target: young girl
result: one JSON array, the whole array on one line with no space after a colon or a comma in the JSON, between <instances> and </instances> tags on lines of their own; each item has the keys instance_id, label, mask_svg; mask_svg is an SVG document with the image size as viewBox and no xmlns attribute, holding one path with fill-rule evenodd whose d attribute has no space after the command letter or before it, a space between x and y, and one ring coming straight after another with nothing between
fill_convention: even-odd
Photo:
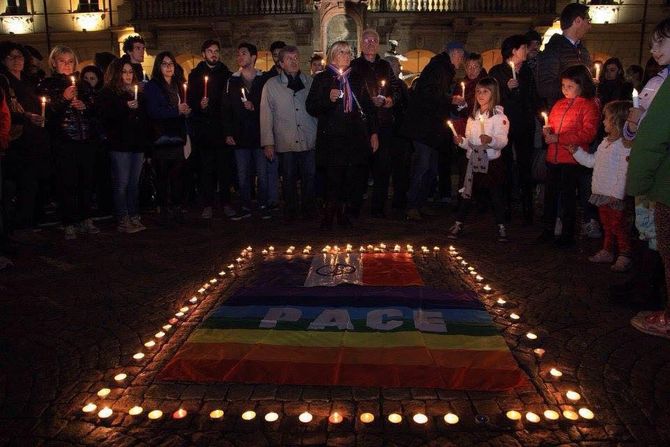
<instances>
[{"instance_id":1,"label":"young girl","mask_svg":"<svg viewBox=\"0 0 670 447\"><path fill-rule=\"evenodd\" d=\"M559 203L562 210L562 234L556 242L559 248L574 245L574 232L576 212L576 191L580 177L585 169L578 164L568 149L571 145L587 148L594 139L598 130L599 110L595 98L595 88L590 74L585 66L577 65L568 68L561 75L562 92L565 97L554 104L548 117L548 124L543 131L548 148L546 157L547 167L544 219L545 228L538 240L543 241L553 240L554 229Z\"/></svg>"},{"instance_id":2,"label":"young girl","mask_svg":"<svg viewBox=\"0 0 670 447\"><path fill-rule=\"evenodd\" d=\"M448 237L455 240L462 233L464 220L469 210L473 188L488 188L491 196L497 227L498 241L503 242L507 241L507 236L504 224L504 207L502 186L505 182L505 168L503 162L500 158L502 149L507 145L508 139L509 121L503 112L503 108L499 104L499 88L496 80L487 76L478 82L475 89L475 96L476 104L466 124L465 137L455 134L454 142L467 151L467 165L463 187L460 191L463 200L458 212L457 219L449 231Z\"/></svg>"},{"instance_id":3,"label":"young girl","mask_svg":"<svg viewBox=\"0 0 670 447\"><path fill-rule=\"evenodd\" d=\"M604 229L603 248L593 256L589 257L589 261L599 263L612 263L614 259L614 245L618 250L618 256L615 263L611 266L611 270L617 272L624 272L630 269L632 263L631 258L631 241L626 227L624 211L625 207L624 201L627 169L630 149L624 146L622 135L623 127L632 103L628 101L614 101L607 104L604 109L604 130L607 136L603 140L594 154L588 153L580 147L570 146L569 150L577 162L589 168L593 168L591 203L598 207L600 219Z\"/></svg>"}]
</instances>

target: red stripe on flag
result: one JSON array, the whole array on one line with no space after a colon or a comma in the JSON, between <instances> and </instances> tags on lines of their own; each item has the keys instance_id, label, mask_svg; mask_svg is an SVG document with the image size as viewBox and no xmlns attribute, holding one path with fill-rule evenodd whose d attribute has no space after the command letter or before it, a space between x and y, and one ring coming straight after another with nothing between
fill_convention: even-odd
<instances>
[{"instance_id":1,"label":"red stripe on flag","mask_svg":"<svg viewBox=\"0 0 670 447\"><path fill-rule=\"evenodd\" d=\"M417 270L411 254L405 253L364 253L362 257L363 273L362 277L364 285L393 286L420 286L425 285Z\"/></svg>"}]
</instances>

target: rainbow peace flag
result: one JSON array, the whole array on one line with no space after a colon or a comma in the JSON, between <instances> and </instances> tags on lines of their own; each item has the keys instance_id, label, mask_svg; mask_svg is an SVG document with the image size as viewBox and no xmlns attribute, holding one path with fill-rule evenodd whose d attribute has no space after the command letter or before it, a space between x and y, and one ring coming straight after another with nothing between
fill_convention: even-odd
<instances>
[{"instance_id":1,"label":"rainbow peace flag","mask_svg":"<svg viewBox=\"0 0 670 447\"><path fill-rule=\"evenodd\" d=\"M241 289L229 298L196 330L158 376L164 380L207 382L226 382L387 387L428 387L448 389L496 391L527 385L527 378L518 366L483 305L472 291L451 292L425 286L410 254L378 254L277 257L260 265L255 286Z\"/></svg>"}]
</instances>

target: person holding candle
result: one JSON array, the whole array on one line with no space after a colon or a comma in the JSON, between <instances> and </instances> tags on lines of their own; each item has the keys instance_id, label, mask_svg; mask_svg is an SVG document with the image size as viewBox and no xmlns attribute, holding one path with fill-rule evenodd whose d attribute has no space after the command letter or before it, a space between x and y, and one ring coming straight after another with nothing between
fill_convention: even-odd
<instances>
[{"instance_id":1,"label":"person holding candle","mask_svg":"<svg viewBox=\"0 0 670 447\"><path fill-rule=\"evenodd\" d=\"M371 216L377 218L382 218L386 217L385 207L387 199L391 173L391 149L393 133L394 114L392 109L394 104L399 100L399 92L394 81L396 77L389 63L379 56L379 34L373 29L365 29L362 34L362 54L351 62L352 71L361 77L377 110L379 149L373 153L370 161L374 183L371 200ZM367 186L367 172L363 173L359 181L360 190L355 192L356 197L352 203L352 211L356 216L363 195Z\"/></svg>"},{"instance_id":2,"label":"person holding candle","mask_svg":"<svg viewBox=\"0 0 670 447\"><path fill-rule=\"evenodd\" d=\"M544 223L544 230L538 239L542 242L553 240L555 223L558 211L559 203L562 211L562 233L555 243L560 247L574 246L574 238L576 211L575 191L586 168L579 165L568 149L572 145L587 148L596 136L599 123L599 110L595 95L595 86L589 70L584 65L576 65L565 70L561 75L562 89L564 98L556 102L549 114L549 126L544 128L544 139L548 147L546 159L547 165L547 176L545 196Z\"/></svg>"},{"instance_id":3,"label":"person holding candle","mask_svg":"<svg viewBox=\"0 0 670 447\"><path fill-rule=\"evenodd\" d=\"M476 103L472 114L468 119L464 136L455 134L453 138L454 142L466 151L466 156L468 160L463 187L460 191L462 198L455 223L449 230L448 237L455 240L462 234L466 217L469 211L472 194L475 189L488 189L491 197L497 228L497 240L501 242L507 242L507 233L504 222L503 186L506 180L504 163L501 158L501 153L508 142L509 121L499 103L499 90L497 82L493 77L487 77L479 81L476 86Z\"/></svg>"},{"instance_id":4,"label":"person holding candle","mask_svg":"<svg viewBox=\"0 0 670 447\"><path fill-rule=\"evenodd\" d=\"M277 161L267 159L260 143L260 104L263 85L267 79L260 70L256 70L255 65L258 53L256 46L250 43L242 43L238 45L236 60L240 69L231 75L227 82L222 102L223 130L226 145L233 147L237 170L241 205L231 219L237 221L251 216L251 192L253 185L252 165L254 168L258 183L257 204L261 219L266 220L272 218L269 201L268 165L277 165Z\"/></svg>"},{"instance_id":5,"label":"person holding candle","mask_svg":"<svg viewBox=\"0 0 670 447\"><path fill-rule=\"evenodd\" d=\"M161 223L166 226L173 220L179 223L183 223L185 210L182 208L184 188L183 172L185 157L184 147L186 143L186 118L192 111L184 99L182 87L184 80L176 68L177 63L172 53L166 51L158 54L154 62L151 79L146 85L144 91L148 116L154 128L153 145L151 156L152 163L156 170L157 177L158 203L160 207Z\"/></svg>"},{"instance_id":6,"label":"person holding candle","mask_svg":"<svg viewBox=\"0 0 670 447\"><path fill-rule=\"evenodd\" d=\"M4 162L5 176L5 203L7 220L5 224L8 230L33 227L43 210L43 205L38 201L40 188L44 188L49 179L51 154L48 135L44 126L44 120L46 104L43 106L35 84L31 78L25 75L25 50L22 45L7 41L0 43L0 85L11 113L11 128L9 145Z\"/></svg>"},{"instance_id":7,"label":"person holding candle","mask_svg":"<svg viewBox=\"0 0 670 447\"><path fill-rule=\"evenodd\" d=\"M462 98L453 94L453 82L456 70L463 64L465 53L463 44L459 42L450 42L443 52L433 57L421 73L409 102L406 118L403 124L402 133L413 141L414 150L412 162L410 186L408 193L408 208L406 214L406 219L415 221L423 219L420 210L428 196L429 191L438 173L439 148L452 135L444 123L462 102Z\"/></svg>"},{"instance_id":8,"label":"person holding candle","mask_svg":"<svg viewBox=\"0 0 670 447\"><path fill-rule=\"evenodd\" d=\"M227 66L220 61L220 43L215 40L207 39L201 46L201 52L203 59L189 74L187 102L192 111L189 121L194 150L200 161L200 197L203 207L201 217L205 219L212 218L216 191L218 182L220 203L227 218L235 214L231 204L231 190L233 174L233 154L231 149L221 144L221 134L220 127L222 120L222 113L221 109L223 92L227 81L231 74Z\"/></svg>"},{"instance_id":9,"label":"person holding candle","mask_svg":"<svg viewBox=\"0 0 670 447\"><path fill-rule=\"evenodd\" d=\"M105 142L111 161L111 173L115 214L118 223L117 230L122 233L134 233L147 229L140 220L139 205L139 180L145 153L151 144L148 132L149 123L144 103L144 91L135 99L134 87L139 83L128 56L124 55L110 64L106 73L104 87L98 96L98 116L106 136Z\"/></svg>"},{"instance_id":10,"label":"person holding candle","mask_svg":"<svg viewBox=\"0 0 670 447\"><path fill-rule=\"evenodd\" d=\"M376 108L372 102L362 77L350 67L352 51L348 43L344 41L334 42L328 52L328 65L326 70L316 75L312 84L306 103L307 112L317 118L316 165L326 178L326 200L321 227L327 229L331 227L336 213L339 226L351 227L349 204L359 199L358 192L360 187L356 182L365 171L368 159L378 148L379 142L377 132Z\"/></svg>"},{"instance_id":11,"label":"person holding candle","mask_svg":"<svg viewBox=\"0 0 670 447\"><path fill-rule=\"evenodd\" d=\"M512 189L515 183L514 178L514 161L516 160L523 218L523 222L527 225L532 223L533 215L533 192L534 184L531 174L535 127L535 119L539 105L539 100L533 74L529 66L525 64L527 53L527 38L523 35L513 35L503 40L501 51L504 62L491 68L489 75L497 80L500 87L501 103L510 121L509 144L508 150L502 152L506 168L507 179L505 191L506 221L511 215L511 203L513 195ZM519 73L514 75L512 67Z\"/></svg>"},{"instance_id":12,"label":"person holding candle","mask_svg":"<svg viewBox=\"0 0 670 447\"><path fill-rule=\"evenodd\" d=\"M560 15L560 25L562 33L554 34L538 57L537 66L538 77L537 81L539 96L544 100L546 108L551 109L556 101L562 98L560 77L564 70L573 65L583 65L591 68L591 58L588 51L581 41L592 26L589 14L589 6L574 2L565 6Z\"/></svg>"},{"instance_id":13,"label":"person holding candle","mask_svg":"<svg viewBox=\"0 0 670 447\"><path fill-rule=\"evenodd\" d=\"M48 58L53 71L53 75L41 82L38 88L40 94L48 97L46 124L55 153L57 180L60 189L61 213L64 226L66 239L76 239L76 232L95 234L100 231L93 223L91 216L91 203L94 183L96 147L97 143L95 124L95 111L93 99L93 89L88 83L76 82L78 76L75 72L77 64L77 58L73 50L64 46L56 46Z\"/></svg>"},{"instance_id":14,"label":"person holding candle","mask_svg":"<svg viewBox=\"0 0 670 447\"><path fill-rule=\"evenodd\" d=\"M626 272L632 267L632 247L629 232L624 213L625 207L624 199L626 178L630 148L625 146L622 136L623 126L626 120L631 103L627 101L613 101L605 105L603 121L606 135L594 154L572 145L567 148L581 165L593 168L592 193L589 201L598 208L604 231L603 248L594 255L589 257L589 261L597 263L611 263L615 260L614 253L615 246L618 252L615 263L611 266L611 270L617 272Z\"/></svg>"}]
</instances>

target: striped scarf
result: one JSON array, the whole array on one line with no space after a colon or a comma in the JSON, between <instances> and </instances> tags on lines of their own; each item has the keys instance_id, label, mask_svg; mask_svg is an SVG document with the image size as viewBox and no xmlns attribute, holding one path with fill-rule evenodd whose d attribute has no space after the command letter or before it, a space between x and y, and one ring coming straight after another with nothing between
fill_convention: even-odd
<instances>
[{"instance_id":1,"label":"striped scarf","mask_svg":"<svg viewBox=\"0 0 670 447\"><path fill-rule=\"evenodd\" d=\"M337 80L339 90L343 92L344 113L349 113L353 111L353 93L349 81L348 77L351 71L351 66L344 71L342 71L333 65L329 63L328 67L333 73L335 76L334 80Z\"/></svg>"}]
</instances>

